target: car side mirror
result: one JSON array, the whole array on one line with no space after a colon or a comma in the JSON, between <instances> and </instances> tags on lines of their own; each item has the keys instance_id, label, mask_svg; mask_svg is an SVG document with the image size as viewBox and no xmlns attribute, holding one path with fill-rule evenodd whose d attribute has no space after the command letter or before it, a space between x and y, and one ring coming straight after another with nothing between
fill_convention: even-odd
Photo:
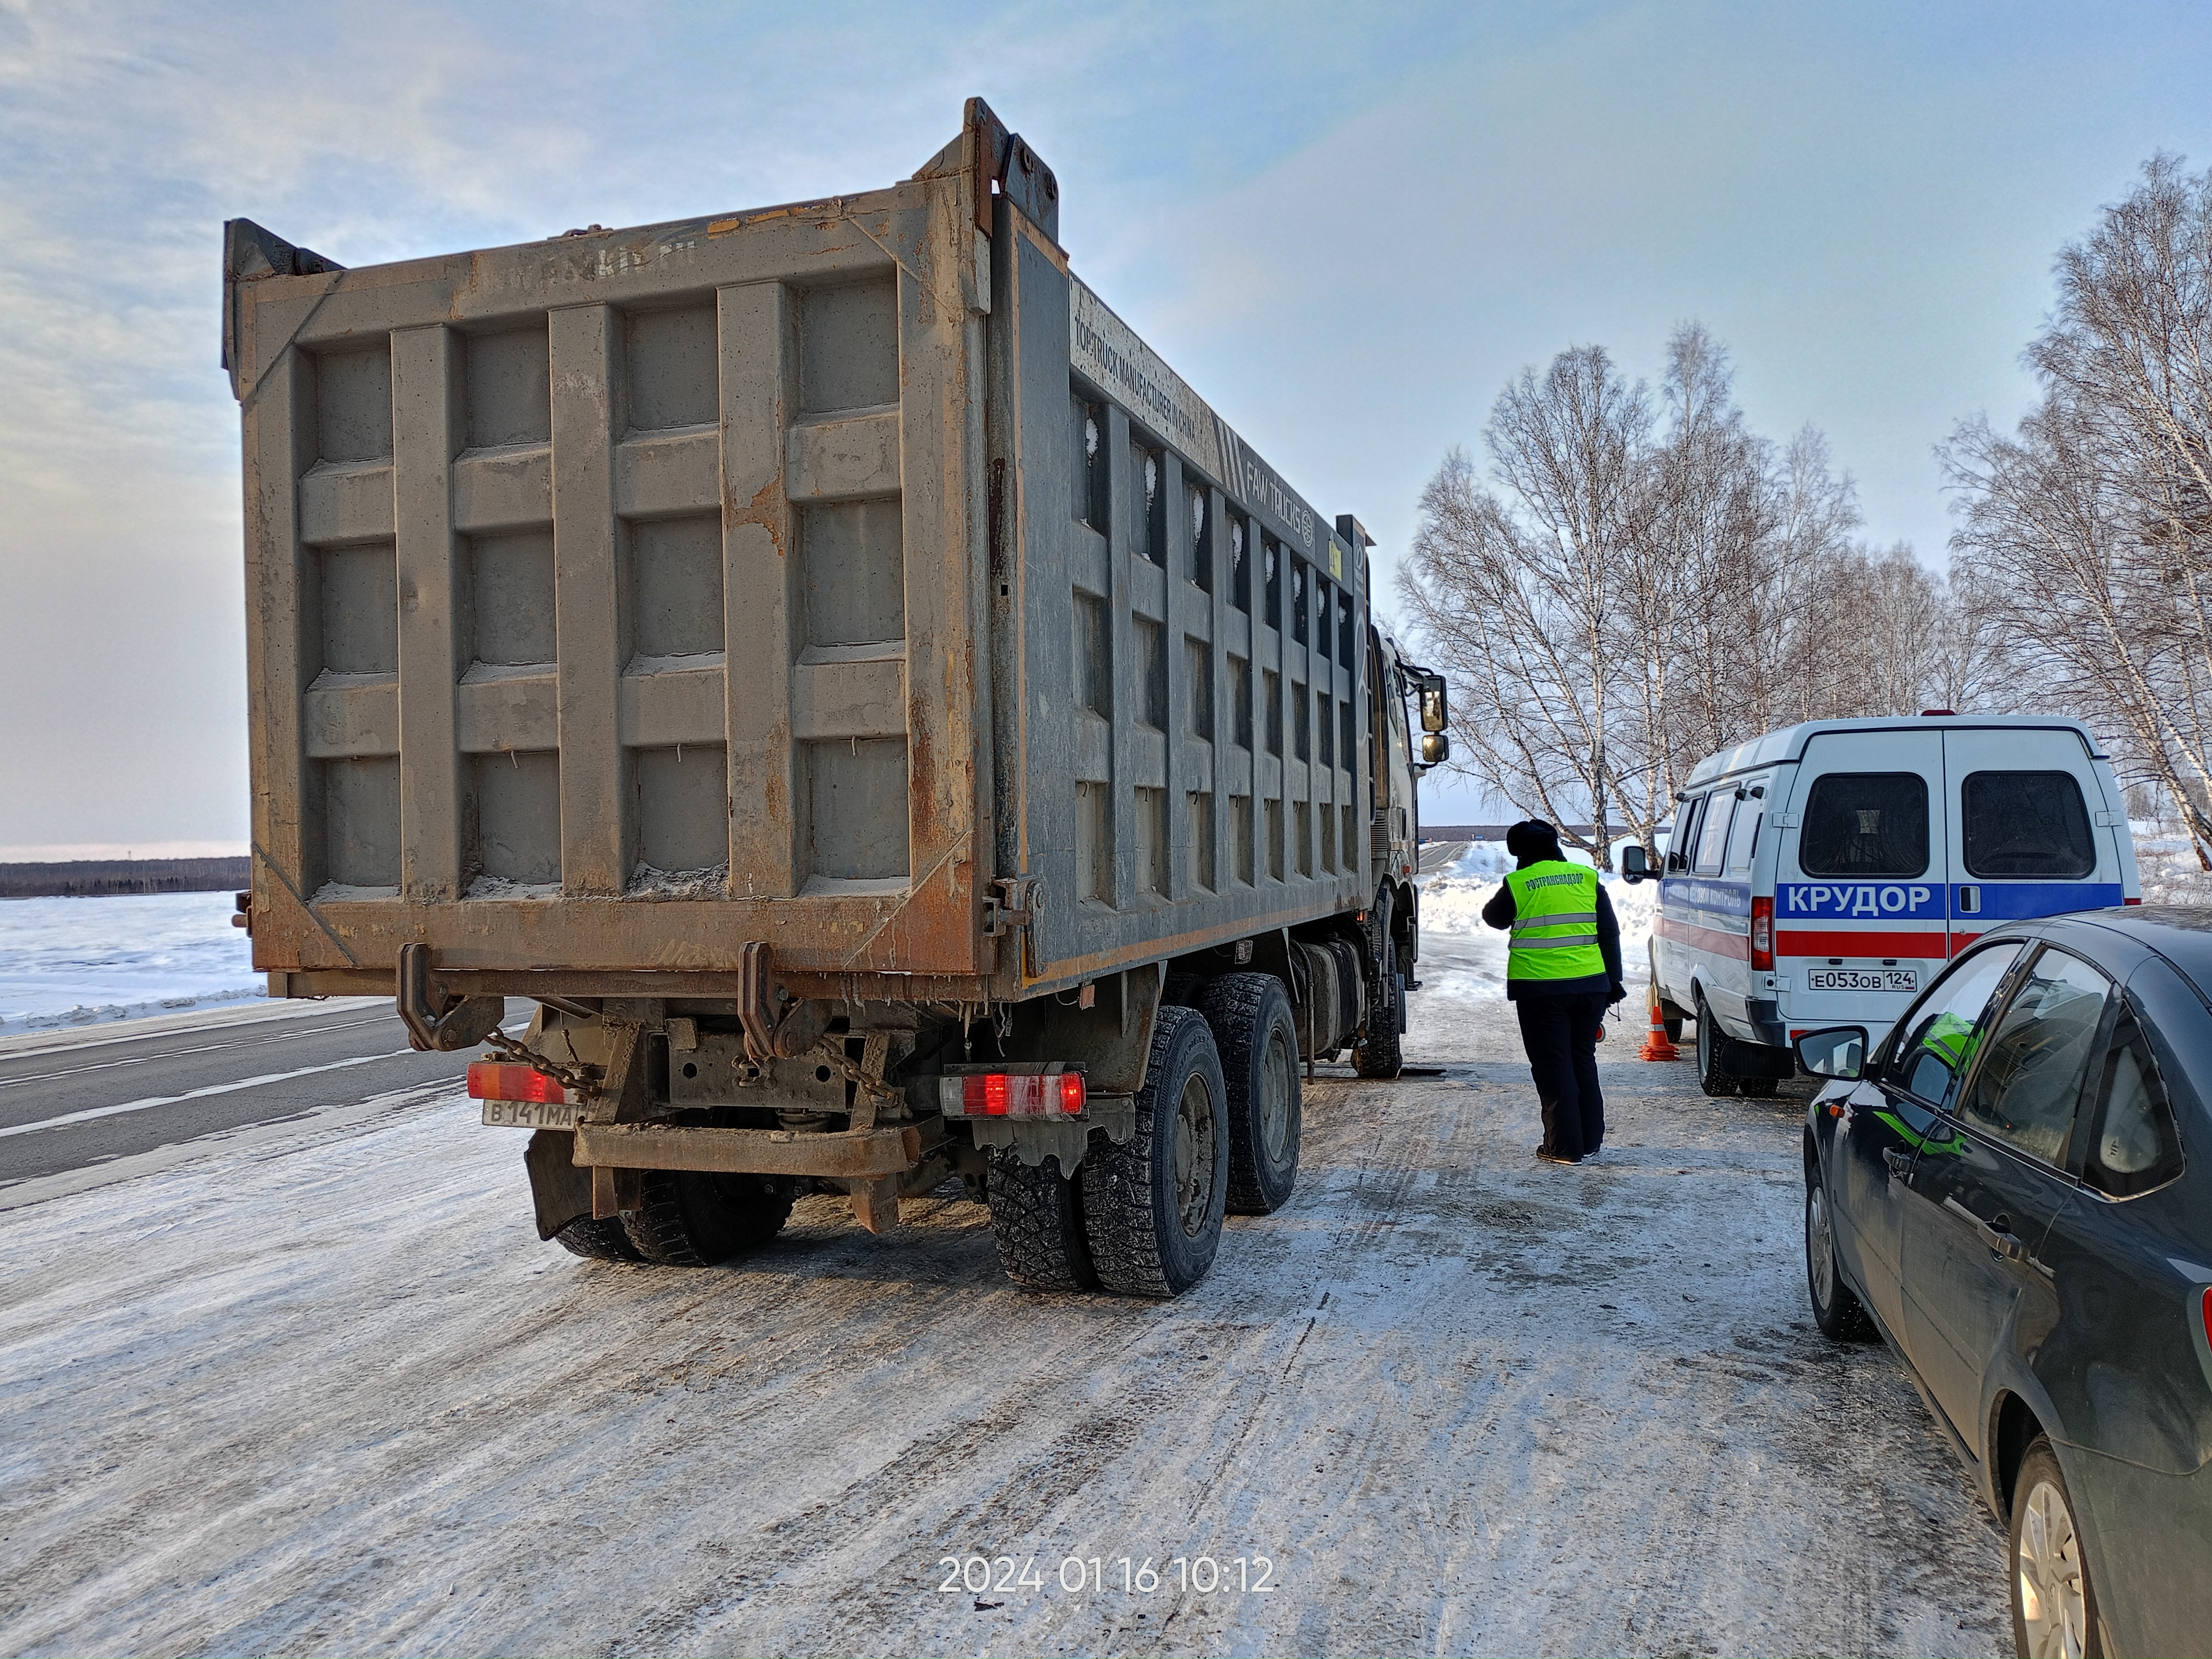
<instances>
[{"instance_id":1,"label":"car side mirror","mask_svg":"<svg viewBox=\"0 0 2212 1659\"><path fill-rule=\"evenodd\" d=\"M1450 753L1449 737L1440 730L1430 730L1424 732L1421 741L1421 757L1424 766L1434 766L1449 760Z\"/></svg>"},{"instance_id":2,"label":"car side mirror","mask_svg":"<svg viewBox=\"0 0 2212 1659\"><path fill-rule=\"evenodd\" d=\"M1634 884L1650 878L1651 872L1647 849L1641 845L1631 844L1621 848L1620 858L1620 872L1627 883Z\"/></svg>"},{"instance_id":3,"label":"car side mirror","mask_svg":"<svg viewBox=\"0 0 2212 1659\"><path fill-rule=\"evenodd\" d=\"M1839 1080L1857 1080L1864 1074L1868 1034L1864 1028L1851 1026L1825 1029L1801 1034L1793 1043L1800 1066L1813 1076Z\"/></svg>"},{"instance_id":4,"label":"car side mirror","mask_svg":"<svg viewBox=\"0 0 2212 1659\"><path fill-rule=\"evenodd\" d=\"M1424 731L1430 733L1441 733L1446 730L1449 723L1446 696L1446 684L1442 675L1431 673L1425 676L1421 681L1419 695L1420 721Z\"/></svg>"}]
</instances>

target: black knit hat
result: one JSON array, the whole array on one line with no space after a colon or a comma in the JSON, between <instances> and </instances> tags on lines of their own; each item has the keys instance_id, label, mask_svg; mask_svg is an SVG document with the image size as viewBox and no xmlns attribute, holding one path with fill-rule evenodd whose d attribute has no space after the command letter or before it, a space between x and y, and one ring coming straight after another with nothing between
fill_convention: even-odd
<instances>
[{"instance_id":1,"label":"black knit hat","mask_svg":"<svg viewBox=\"0 0 2212 1659\"><path fill-rule=\"evenodd\" d=\"M1504 844L1507 854L1517 859L1537 859L1547 854L1555 859L1560 856L1557 827L1543 820L1531 819L1514 824L1507 831Z\"/></svg>"}]
</instances>

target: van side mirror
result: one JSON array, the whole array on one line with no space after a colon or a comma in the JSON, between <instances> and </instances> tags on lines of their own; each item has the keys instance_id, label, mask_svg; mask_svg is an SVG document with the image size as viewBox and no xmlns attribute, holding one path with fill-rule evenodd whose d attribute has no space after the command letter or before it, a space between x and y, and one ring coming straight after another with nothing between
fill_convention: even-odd
<instances>
[{"instance_id":1,"label":"van side mirror","mask_svg":"<svg viewBox=\"0 0 2212 1659\"><path fill-rule=\"evenodd\" d=\"M1648 850L1641 845L1631 844L1621 848L1620 857L1620 872L1627 884L1635 884L1651 876Z\"/></svg>"},{"instance_id":2,"label":"van side mirror","mask_svg":"<svg viewBox=\"0 0 2212 1659\"><path fill-rule=\"evenodd\" d=\"M1449 737L1439 730L1428 730L1424 732L1421 740L1421 757L1424 766L1434 766L1449 760L1450 753Z\"/></svg>"},{"instance_id":3,"label":"van side mirror","mask_svg":"<svg viewBox=\"0 0 2212 1659\"><path fill-rule=\"evenodd\" d=\"M1441 733L1446 730L1449 723L1446 696L1446 684L1443 675L1429 672L1422 678L1419 693L1420 721L1424 731L1430 733Z\"/></svg>"},{"instance_id":4,"label":"van side mirror","mask_svg":"<svg viewBox=\"0 0 2212 1659\"><path fill-rule=\"evenodd\" d=\"M1793 1043L1800 1066L1814 1077L1841 1080L1857 1080L1863 1075L1869 1033L1863 1028L1850 1026L1825 1029L1800 1035Z\"/></svg>"}]
</instances>

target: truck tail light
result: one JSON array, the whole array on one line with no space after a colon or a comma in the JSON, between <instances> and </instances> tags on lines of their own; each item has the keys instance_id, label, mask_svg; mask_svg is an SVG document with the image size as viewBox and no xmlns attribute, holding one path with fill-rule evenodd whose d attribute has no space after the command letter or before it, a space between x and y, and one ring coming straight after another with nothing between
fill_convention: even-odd
<instances>
[{"instance_id":1,"label":"truck tail light","mask_svg":"<svg viewBox=\"0 0 2212 1659\"><path fill-rule=\"evenodd\" d=\"M940 1081L940 1109L947 1117L1045 1118L1080 1115L1086 1105L1086 1086L1082 1073L1024 1074L990 1073L945 1077Z\"/></svg>"},{"instance_id":2,"label":"truck tail light","mask_svg":"<svg viewBox=\"0 0 2212 1659\"><path fill-rule=\"evenodd\" d=\"M2143 902L2140 896L2124 897L2122 902L2124 906L2140 906Z\"/></svg>"},{"instance_id":3,"label":"truck tail light","mask_svg":"<svg viewBox=\"0 0 2212 1659\"><path fill-rule=\"evenodd\" d=\"M1774 900L1770 896L1754 896L1751 902L1750 939L1750 966L1755 971L1772 971L1775 966L1773 951L1774 933L1773 917Z\"/></svg>"},{"instance_id":4,"label":"truck tail light","mask_svg":"<svg viewBox=\"0 0 2212 1659\"><path fill-rule=\"evenodd\" d=\"M484 1061L471 1063L467 1069L467 1091L471 1098L555 1104L576 1103L569 1091L553 1078L525 1064Z\"/></svg>"}]
</instances>

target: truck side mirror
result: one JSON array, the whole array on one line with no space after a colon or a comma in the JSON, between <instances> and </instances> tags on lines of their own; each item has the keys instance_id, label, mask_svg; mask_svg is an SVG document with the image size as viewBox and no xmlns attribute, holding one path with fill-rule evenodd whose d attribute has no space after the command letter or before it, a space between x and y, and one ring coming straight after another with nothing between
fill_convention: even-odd
<instances>
[{"instance_id":1,"label":"truck side mirror","mask_svg":"<svg viewBox=\"0 0 2212 1659\"><path fill-rule=\"evenodd\" d=\"M1442 675L1431 673L1423 678L1419 693L1420 720L1424 732L1431 733L1441 733L1446 730L1449 723L1446 696L1446 684Z\"/></svg>"},{"instance_id":2,"label":"truck side mirror","mask_svg":"<svg viewBox=\"0 0 2212 1659\"><path fill-rule=\"evenodd\" d=\"M1651 873L1647 849L1641 845L1631 844L1621 848L1620 859L1620 873L1627 883L1634 884L1648 878Z\"/></svg>"},{"instance_id":3,"label":"truck side mirror","mask_svg":"<svg viewBox=\"0 0 2212 1659\"><path fill-rule=\"evenodd\" d=\"M1421 755L1424 766L1434 766L1449 759L1450 749L1448 735L1438 730L1428 730L1424 732L1421 741Z\"/></svg>"}]
</instances>

